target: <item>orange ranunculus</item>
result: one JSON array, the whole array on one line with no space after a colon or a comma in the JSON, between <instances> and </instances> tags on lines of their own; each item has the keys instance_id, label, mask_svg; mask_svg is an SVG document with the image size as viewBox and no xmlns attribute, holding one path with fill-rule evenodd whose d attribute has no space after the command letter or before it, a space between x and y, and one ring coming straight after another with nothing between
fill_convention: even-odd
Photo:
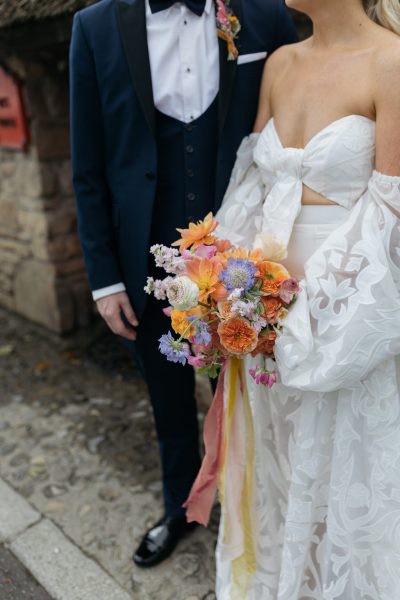
<instances>
[{"instance_id":1,"label":"orange ranunculus","mask_svg":"<svg viewBox=\"0 0 400 600\"><path fill-rule=\"evenodd\" d=\"M269 261L262 261L257 266L259 271L259 275L263 280L263 284L261 290L264 295L278 295L282 282L290 278L289 272L281 264Z\"/></svg>"},{"instance_id":2,"label":"orange ranunculus","mask_svg":"<svg viewBox=\"0 0 400 600\"><path fill-rule=\"evenodd\" d=\"M262 296L262 302L264 306L264 314L270 324L274 324L277 322L278 316L279 311L282 306L282 301L278 298L271 296Z\"/></svg>"},{"instance_id":3,"label":"orange ranunculus","mask_svg":"<svg viewBox=\"0 0 400 600\"><path fill-rule=\"evenodd\" d=\"M255 349L250 353L254 357L260 354L267 354L272 355L274 346L277 335L275 331L271 330L267 334L259 336L259 340L257 345Z\"/></svg>"},{"instance_id":4,"label":"orange ranunculus","mask_svg":"<svg viewBox=\"0 0 400 600\"><path fill-rule=\"evenodd\" d=\"M218 311L222 319L227 319L233 316L232 309L233 302L228 300L223 300L218 302Z\"/></svg>"},{"instance_id":5,"label":"orange ranunculus","mask_svg":"<svg viewBox=\"0 0 400 600\"><path fill-rule=\"evenodd\" d=\"M192 281L196 283L200 290L199 297L199 302L206 302L211 294L216 290L219 283L219 275L222 269L222 265L219 259L215 258L210 259L195 257L187 262L186 274Z\"/></svg>"},{"instance_id":6,"label":"orange ranunculus","mask_svg":"<svg viewBox=\"0 0 400 600\"><path fill-rule=\"evenodd\" d=\"M222 346L230 353L238 356L242 356L254 350L257 345L258 338L258 334L255 328L251 326L247 320L237 316L221 322L218 327L218 332Z\"/></svg>"},{"instance_id":7,"label":"orange ranunculus","mask_svg":"<svg viewBox=\"0 0 400 600\"><path fill-rule=\"evenodd\" d=\"M189 316L200 316L203 312L201 307L197 307L188 311L180 311L174 308L171 312L171 325L173 329L177 334L182 335L191 323L187 320ZM184 335L185 339L189 339L191 337L195 334L195 329L192 325Z\"/></svg>"},{"instance_id":8,"label":"orange ranunculus","mask_svg":"<svg viewBox=\"0 0 400 600\"><path fill-rule=\"evenodd\" d=\"M186 249L192 249L194 250L201 245L212 245L215 241L215 237L211 235L218 225L218 222L213 218L213 214L210 212L205 218L204 220L197 223L189 223L189 229L176 229L181 234L181 238L172 244L172 246L179 246L180 253L181 252Z\"/></svg>"}]
</instances>

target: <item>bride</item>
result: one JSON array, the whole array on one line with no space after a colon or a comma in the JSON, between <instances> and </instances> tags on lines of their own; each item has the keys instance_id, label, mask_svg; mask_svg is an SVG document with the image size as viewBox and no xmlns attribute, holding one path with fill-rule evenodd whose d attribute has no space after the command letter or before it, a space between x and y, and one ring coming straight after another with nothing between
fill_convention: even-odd
<instances>
[{"instance_id":1,"label":"bride","mask_svg":"<svg viewBox=\"0 0 400 600\"><path fill-rule=\"evenodd\" d=\"M400 596L400 368L395 358L400 352L400 4L398 0L287 0L288 5L309 15L315 27L312 39L279 49L266 64L255 133L243 141L225 200L218 216L220 236L242 246L263 248L266 256L284 263L293 275L301 278L301 291L276 342L276 367L281 381L269 390L245 374L251 417L245 441L253 451L253 490L246 511L242 499L235 503L235 470L247 468L239 461L232 466L223 491L222 518L217 553L217 600L398 600ZM262 366L263 356L246 359L245 371Z\"/></svg>"}]
</instances>

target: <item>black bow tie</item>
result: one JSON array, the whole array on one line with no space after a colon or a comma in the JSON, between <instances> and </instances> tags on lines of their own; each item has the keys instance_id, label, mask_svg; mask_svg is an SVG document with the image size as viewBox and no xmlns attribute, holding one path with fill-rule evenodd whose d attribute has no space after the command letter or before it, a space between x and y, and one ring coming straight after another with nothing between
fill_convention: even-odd
<instances>
[{"instance_id":1,"label":"black bow tie","mask_svg":"<svg viewBox=\"0 0 400 600\"><path fill-rule=\"evenodd\" d=\"M152 13L160 12L166 10L175 4L177 0L149 0L150 7ZM194 13L199 16L203 14L206 4L206 0L182 0L185 5Z\"/></svg>"}]
</instances>

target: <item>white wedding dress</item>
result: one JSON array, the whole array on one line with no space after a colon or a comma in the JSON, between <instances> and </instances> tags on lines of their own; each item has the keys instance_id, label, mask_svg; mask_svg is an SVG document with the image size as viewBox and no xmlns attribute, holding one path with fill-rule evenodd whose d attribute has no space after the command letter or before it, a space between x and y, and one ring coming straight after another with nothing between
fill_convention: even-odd
<instances>
[{"instance_id":1,"label":"white wedding dress","mask_svg":"<svg viewBox=\"0 0 400 600\"><path fill-rule=\"evenodd\" d=\"M272 118L261 134L253 134L243 141L224 202L218 214L218 235L242 246L252 247L255 238L274 236L288 246L287 268L302 281L298 302L292 307L276 346L276 366L281 380L270 391L246 376L254 435L254 489L251 514L256 565L246 589L236 587L232 577L232 562L245 551L241 514L231 514L223 504L220 537L217 549L217 599L225 600L400 600L400 368L395 356L400 355L400 179L373 171L375 148L375 123L366 117L352 115L334 122L315 136L304 149L283 148ZM303 184L337 204L301 207ZM223 532L226 520L239 530L226 541ZM246 370L260 362L259 357L246 359ZM223 495L229 499L230 477Z\"/></svg>"}]
</instances>

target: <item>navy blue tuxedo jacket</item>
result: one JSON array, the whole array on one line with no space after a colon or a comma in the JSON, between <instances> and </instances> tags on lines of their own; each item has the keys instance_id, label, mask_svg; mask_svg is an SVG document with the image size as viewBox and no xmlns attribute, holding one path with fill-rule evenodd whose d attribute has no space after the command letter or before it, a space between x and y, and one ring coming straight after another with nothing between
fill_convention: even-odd
<instances>
[{"instance_id":1,"label":"navy blue tuxedo jacket","mask_svg":"<svg viewBox=\"0 0 400 600\"><path fill-rule=\"evenodd\" d=\"M123 281L136 312L140 317L145 305L144 287L148 268L148 247L157 181L157 153L155 135L155 115L147 41L144 0L103 0L75 14L70 55L71 91L71 118L73 177L77 202L78 228L92 291ZM237 65L236 61L228 61L226 43L220 39L219 135L215 203L216 210L221 203L241 140L252 131L256 113L264 60ZM280 46L296 40L295 29L282 0L231 0L231 6L243 25L238 44L240 55L265 51L269 54Z\"/></svg>"}]
</instances>

